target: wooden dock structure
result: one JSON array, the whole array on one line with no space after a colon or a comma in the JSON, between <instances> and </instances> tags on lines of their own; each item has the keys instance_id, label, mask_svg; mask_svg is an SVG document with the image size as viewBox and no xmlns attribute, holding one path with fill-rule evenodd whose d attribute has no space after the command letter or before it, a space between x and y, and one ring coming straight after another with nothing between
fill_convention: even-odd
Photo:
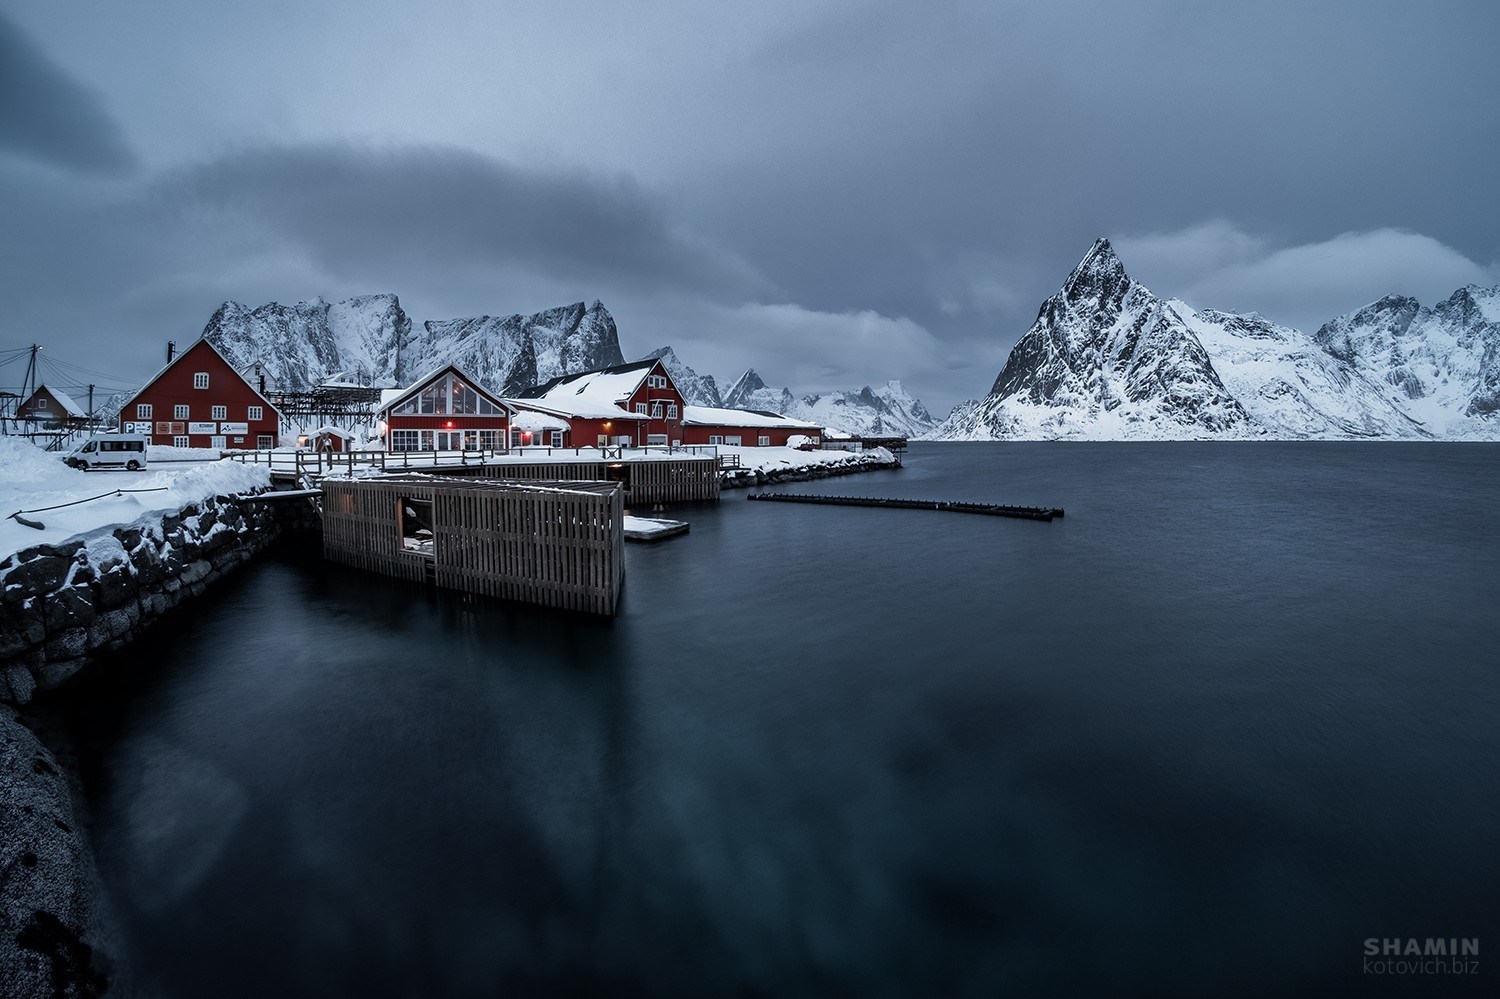
<instances>
[{"instance_id":1,"label":"wooden dock structure","mask_svg":"<svg viewBox=\"0 0 1500 999\"><path fill-rule=\"evenodd\" d=\"M617 482L538 480L521 481L425 474L397 474L358 479L323 479L323 550L326 559L416 582L429 581L440 587L568 610L611 616L616 612L624 576L623 488Z\"/></svg>"},{"instance_id":2,"label":"wooden dock structure","mask_svg":"<svg viewBox=\"0 0 1500 999\"><path fill-rule=\"evenodd\" d=\"M1046 521L1065 515L1062 509L1011 506L985 503L856 497L845 496L779 493L759 493L746 496L749 500L829 505L946 511Z\"/></svg>"},{"instance_id":3,"label":"wooden dock structure","mask_svg":"<svg viewBox=\"0 0 1500 999\"><path fill-rule=\"evenodd\" d=\"M719 459L715 456L685 456L639 460L543 462L533 460L439 467L433 471L446 476L512 480L601 481L616 483L623 487L625 501L635 508L643 504L692 502L717 502L720 496Z\"/></svg>"}]
</instances>

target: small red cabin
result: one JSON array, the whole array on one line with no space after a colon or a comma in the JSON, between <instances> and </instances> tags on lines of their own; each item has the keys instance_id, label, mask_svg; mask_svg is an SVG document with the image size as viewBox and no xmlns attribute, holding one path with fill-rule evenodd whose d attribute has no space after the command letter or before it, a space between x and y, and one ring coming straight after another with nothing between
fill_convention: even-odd
<instances>
[{"instance_id":1,"label":"small red cabin","mask_svg":"<svg viewBox=\"0 0 1500 999\"><path fill-rule=\"evenodd\" d=\"M684 425L684 443L691 444L740 446L787 446L790 438L798 435L816 440L821 439L822 429L820 425L790 418L768 411L744 410L689 406L686 410Z\"/></svg>"},{"instance_id":2,"label":"small red cabin","mask_svg":"<svg viewBox=\"0 0 1500 999\"><path fill-rule=\"evenodd\" d=\"M118 418L122 432L147 435L154 445L227 449L270 449L277 445L279 414L275 407L235 370L232 364L208 341L202 338L176 356L123 405Z\"/></svg>"},{"instance_id":3,"label":"small red cabin","mask_svg":"<svg viewBox=\"0 0 1500 999\"><path fill-rule=\"evenodd\" d=\"M50 388L43 383L17 407L15 419L52 429L82 426L87 423L88 417L71 397L59 390Z\"/></svg>"},{"instance_id":4,"label":"small red cabin","mask_svg":"<svg viewBox=\"0 0 1500 999\"><path fill-rule=\"evenodd\" d=\"M384 425L388 448L392 451L497 450L504 448L509 427L510 410L505 403L483 388L475 380L453 365L448 365L424 377L383 405L380 417Z\"/></svg>"}]
</instances>

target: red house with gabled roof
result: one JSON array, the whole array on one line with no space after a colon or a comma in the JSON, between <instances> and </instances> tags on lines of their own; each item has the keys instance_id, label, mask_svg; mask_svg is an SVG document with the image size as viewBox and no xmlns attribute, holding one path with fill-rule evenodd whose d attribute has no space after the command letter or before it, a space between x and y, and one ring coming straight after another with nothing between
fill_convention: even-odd
<instances>
[{"instance_id":1,"label":"red house with gabled roof","mask_svg":"<svg viewBox=\"0 0 1500 999\"><path fill-rule=\"evenodd\" d=\"M273 404L256 390L210 342L202 338L176 356L125 403L119 414L120 429L125 432L149 435L152 444L232 450L273 448L277 444L280 414Z\"/></svg>"},{"instance_id":2,"label":"red house with gabled roof","mask_svg":"<svg viewBox=\"0 0 1500 999\"><path fill-rule=\"evenodd\" d=\"M509 406L451 363L422 377L408 388L383 401L380 416L390 451L498 450L505 447L511 412Z\"/></svg>"},{"instance_id":3,"label":"red house with gabled roof","mask_svg":"<svg viewBox=\"0 0 1500 999\"><path fill-rule=\"evenodd\" d=\"M651 359L570 375L563 375L529 389L506 401L519 412L533 412L561 420L567 427L562 436L562 446L595 446L603 444L631 446L681 444L684 401L659 360ZM512 446L523 443L513 432ZM550 443L549 437L537 442Z\"/></svg>"},{"instance_id":4,"label":"red house with gabled roof","mask_svg":"<svg viewBox=\"0 0 1500 999\"><path fill-rule=\"evenodd\" d=\"M30 422L52 428L81 426L87 423L88 417L72 398L64 392L42 384L18 406L15 419Z\"/></svg>"}]
</instances>

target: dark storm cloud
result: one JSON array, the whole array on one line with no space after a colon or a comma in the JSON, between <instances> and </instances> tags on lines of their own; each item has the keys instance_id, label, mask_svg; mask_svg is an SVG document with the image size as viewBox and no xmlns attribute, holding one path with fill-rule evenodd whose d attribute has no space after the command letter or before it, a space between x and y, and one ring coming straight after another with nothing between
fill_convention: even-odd
<instances>
[{"instance_id":1,"label":"dark storm cloud","mask_svg":"<svg viewBox=\"0 0 1500 999\"><path fill-rule=\"evenodd\" d=\"M644 290L688 289L710 295L741 295L764 289L765 283L746 262L705 242L674 221L659 200L628 177L599 177L575 170L528 170L466 150L450 148L371 149L330 144L246 151L167 174L152 183L150 201L186 216L221 213L224 224L246 227L305 250L329 274L419 283L442 271L520 271L589 286L629 284Z\"/></svg>"},{"instance_id":2,"label":"dark storm cloud","mask_svg":"<svg viewBox=\"0 0 1500 999\"><path fill-rule=\"evenodd\" d=\"M76 82L32 44L15 25L0 11L0 150L64 167L88 171L115 172L130 169L136 160L117 126L93 92Z\"/></svg>"}]
</instances>

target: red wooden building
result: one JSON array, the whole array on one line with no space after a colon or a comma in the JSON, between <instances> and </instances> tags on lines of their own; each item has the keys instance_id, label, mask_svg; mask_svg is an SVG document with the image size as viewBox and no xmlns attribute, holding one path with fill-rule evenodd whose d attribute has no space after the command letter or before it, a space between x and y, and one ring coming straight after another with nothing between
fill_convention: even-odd
<instances>
[{"instance_id":1,"label":"red wooden building","mask_svg":"<svg viewBox=\"0 0 1500 999\"><path fill-rule=\"evenodd\" d=\"M496 450L505 448L511 412L508 406L455 366L449 365L421 378L411 386L383 402L380 416L389 451L472 450Z\"/></svg>"},{"instance_id":2,"label":"red wooden building","mask_svg":"<svg viewBox=\"0 0 1500 999\"><path fill-rule=\"evenodd\" d=\"M740 446L787 446L791 436L802 436L818 442L823 432L820 425L790 418L767 411L687 406L683 430L683 443Z\"/></svg>"},{"instance_id":3,"label":"red wooden building","mask_svg":"<svg viewBox=\"0 0 1500 999\"><path fill-rule=\"evenodd\" d=\"M50 429L80 427L88 422L88 417L72 398L65 393L42 384L18 406L15 419Z\"/></svg>"},{"instance_id":4,"label":"red wooden building","mask_svg":"<svg viewBox=\"0 0 1500 999\"><path fill-rule=\"evenodd\" d=\"M268 449L277 445L279 414L275 407L235 370L228 360L208 341L202 338L176 356L123 405L119 417L121 431L149 435L152 444L223 449Z\"/></svg>"},{"instance_id":5,"label":"red wooden building","mask_svg":"<svg viewBox=\"0 0 1500 999\"><path fill-rule=\"evenodd\" d=\"M561 434L561 446L572 446L672 444L682 442L683 399L659 360L652 359L560 377L533 387L507 402L518 410L544 414L566 422L567 430L551 432ZM512 446L518 446L517 434L512 433Z\"/></svg>"}]
</instances>

